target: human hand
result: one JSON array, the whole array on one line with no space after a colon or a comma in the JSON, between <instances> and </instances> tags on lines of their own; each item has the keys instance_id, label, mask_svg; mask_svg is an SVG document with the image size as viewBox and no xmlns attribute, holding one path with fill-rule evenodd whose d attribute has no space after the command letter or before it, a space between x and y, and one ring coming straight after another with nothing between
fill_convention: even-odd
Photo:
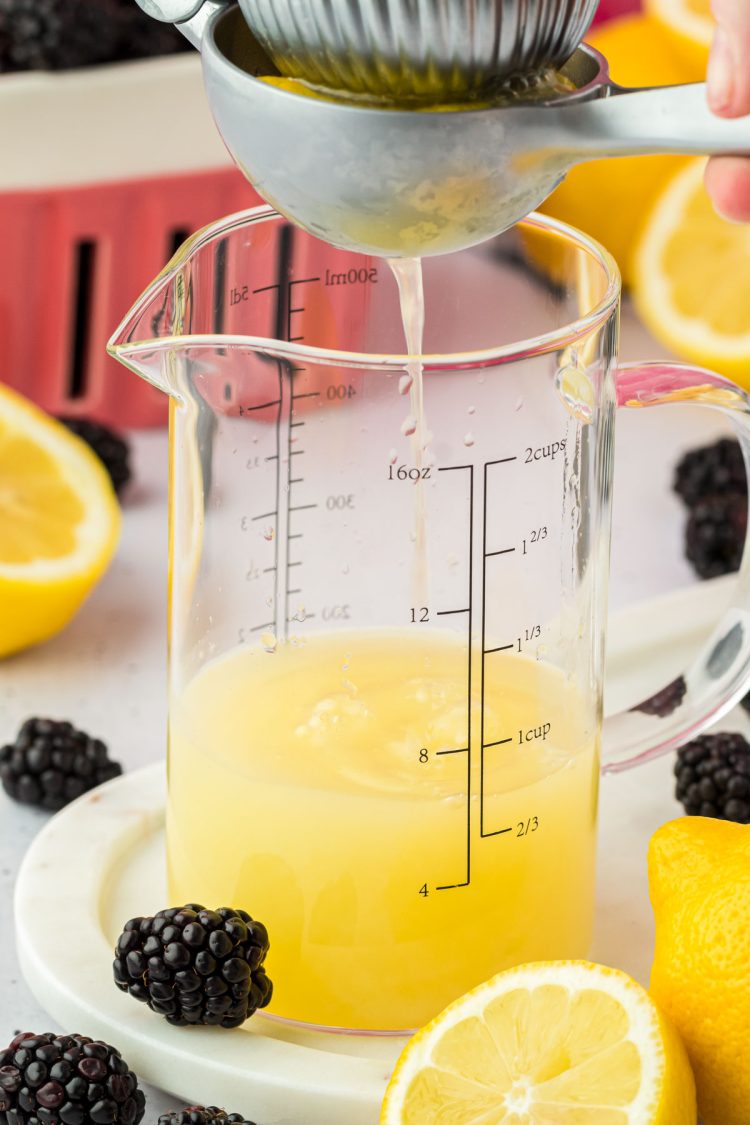
<instances>
[{"instance_id":1,"label":"human hand","mask_svg":"<svg viewBox=\"0 0 750 1125\"><path fill-rule=\"evenodd\" d=\"M713 11L717 24L709 61L707 78L709 107L722 117L736 117L750 114L750 0L713 0ZM739 222L750 222L750 158L729 156L710 159L706 172L706 186L718 211L727 218Z\"/></svg>"}]
</instances>

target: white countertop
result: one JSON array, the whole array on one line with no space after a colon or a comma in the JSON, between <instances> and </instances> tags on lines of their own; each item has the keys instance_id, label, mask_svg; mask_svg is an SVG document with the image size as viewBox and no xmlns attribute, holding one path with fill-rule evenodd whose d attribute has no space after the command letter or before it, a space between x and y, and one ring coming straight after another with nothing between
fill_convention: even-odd
<instances>
[{"instance_id":1,"label":"white countertop","mask_svg":"<svg viewBox=\"0 0 750 1125\"><path fill-rule=\"evenodd\" d=\"M68 630L48 644L0 664L0 740L12 739L21 721L33 714L64 718L108 742L113 756L131 770L161 758L165 748L166 508L166 434L156 431L133 434L133 459L137 480L126 497L121 548L108 574ZM689 405L679 409L621 412L618 422L611 605L614 609L695 582L694 575L682 557L684 510L671 491L672 470L681 452L728 432L728 426L719 415ZM6 1044L18 1029L42 1031L54 1026L32 997L19 974L15 955L11 903L15 874L24 850L49 815L15 805L0 792L0 1045ZM664 357L627 310L623 318L623 360ZM184 1103L151 1091L146 1120L154 1123L160 1113ZM658 764L642 768L643 783ZM619 777L607 777L604 786L617 787Z\"/></svg>"}]
</instances>

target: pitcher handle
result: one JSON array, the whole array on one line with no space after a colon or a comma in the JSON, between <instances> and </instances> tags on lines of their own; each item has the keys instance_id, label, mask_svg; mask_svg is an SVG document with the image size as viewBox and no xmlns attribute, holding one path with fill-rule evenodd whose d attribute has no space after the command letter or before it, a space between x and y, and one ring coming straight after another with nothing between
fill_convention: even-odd
<instances>
[{"instance_id":1,"label":"pitcher handle","mask_svg":"<svg viewBox=\"0 0 750 1125\"><path fill-rule=\"evenodd\" d=\"M750 678L750 554L746 540L733 603L718 623L709 640L683 676L631 709L608 717L603 724L603 771L616 772L675 749L687 739L696 735L731 709L747 691ZM631 409L689 402L699 403L728 415L734 424L747 467L750 463L750 395L726 379L706 370L679 364L657 362L628 364L620 367L615 375L617 406Z\"/></svg>"},{"instance_id":2,"label":"pitcher handle","mask_svg":"<svg viewBox=\"0 0 750 1125\"><path fill-rule=\"evenodd\" d=\"M136 0L140 7L150 16L162 22L173 23L195 48L200 48L207 24L217 11L227 6L230 0Z\"/></svg>"}]
</instances>

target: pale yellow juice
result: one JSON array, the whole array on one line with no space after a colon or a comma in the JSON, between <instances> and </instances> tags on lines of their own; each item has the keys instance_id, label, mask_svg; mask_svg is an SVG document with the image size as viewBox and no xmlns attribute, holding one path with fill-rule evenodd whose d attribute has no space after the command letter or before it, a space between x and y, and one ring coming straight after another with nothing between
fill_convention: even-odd
<instances>
[{"instance_id":1,"label":"pale yellow juice","mask_svg":"<svg viewBox=\"0 0 750 1125\"><path fill-rule=\"evenodd\" d=\"M173 703L169 755L168 855L171 901L240 906L267 924L272 942L267 965L275 987L271 1013L323 1026L373 1030L406 1029L421 1025L461 993L505 967L533 959L584 956L589 948L592 917L598 758L594 737L575 693L560 674L533 661L500 653L484 657L484 766L482 778L481 658L472 658L472 698L469 707L467 646L449 633L421 636L415 632L389 630L311 635L304 644L236 650L208 664Z\"/></svg>"}]
</instances>

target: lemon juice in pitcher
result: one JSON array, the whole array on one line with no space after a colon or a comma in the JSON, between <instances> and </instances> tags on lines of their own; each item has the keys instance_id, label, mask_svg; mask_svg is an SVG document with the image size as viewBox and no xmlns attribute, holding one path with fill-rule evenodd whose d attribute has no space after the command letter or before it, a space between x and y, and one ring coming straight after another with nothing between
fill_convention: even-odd
<instances>
[{"instance_id":1,"label":"lemon juice in pitcher","mask_svg":"<svg viewBox=\"0 0 750 1125\"><path fill-rule=\"evenodd\" d=\"M467 807L467 736L479 739L480 714L465 694L466 648L448 633L419 641L405 632L335 632L269 653L260 648L229 653L203 668L173 709L170 744L169 873L173 900L243 904L267 924L272 939L268 965L275 989L269 1012L314 1024L364 1030L401 1030L421 1025L458 994L505 967L548 955L551 946L560 957L580 955L590 941L598 757L564 678L529 661L498 656L485 690L484 731L508 737L506 743L486 748L483 826L479 816L479 762L474 763L472 808ZM532 731L524 724L542 706L546 722ZM468 886L465 834L476 852Z\"/></svg>"}]
</instances>

